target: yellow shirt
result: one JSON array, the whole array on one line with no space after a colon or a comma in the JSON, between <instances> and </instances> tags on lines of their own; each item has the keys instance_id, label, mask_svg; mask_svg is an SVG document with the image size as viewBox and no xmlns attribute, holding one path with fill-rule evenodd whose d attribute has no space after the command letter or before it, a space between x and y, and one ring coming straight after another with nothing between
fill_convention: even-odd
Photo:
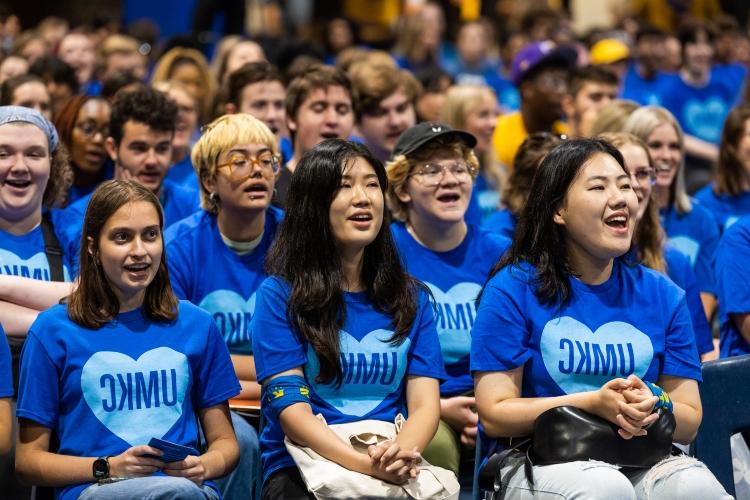
<instances>
[{"instance_id":1,"label":"yellow shirt","mask_svg":"<svg viewBox=\"0 0 750 500\"><path fill-rule=\"evenodd\" d=\"M503 115L498 118L492 141L496 156L500 162L507 168L509 172L512 171L514 158L517 151L528 135L524 125L520 111ZM568 133L568 128L566 124L560 121L556 121L553 125L552 133L563 134Z\"/></svg>"}]
</instances>

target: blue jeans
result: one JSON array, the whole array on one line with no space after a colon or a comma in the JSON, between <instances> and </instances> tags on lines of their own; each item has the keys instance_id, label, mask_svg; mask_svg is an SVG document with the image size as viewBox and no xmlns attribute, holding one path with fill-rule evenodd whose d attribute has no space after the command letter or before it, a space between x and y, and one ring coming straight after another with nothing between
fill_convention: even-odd
<instances>
[{"instance_id":1,"label":"blue jeans","mask_svg":"<svg viewBox=\"0 0 750 500\"><path fill-rule=\"evenodd\" d=\"M627 474L620 472L616 466L600 461L583 461L533 467L534 485L534 494L527 482L523 466L512 474L509 466L502 471L506 474L502 482L509 486L503 500L523 500L530 499L559 500L571 498L599 498L611 500L682 499L697 500L731 500L731 498L704 464L691 457L685 456L674 456L661 461L649 469ZM511 474L506 480L507 474Z\"/></svg>"},{"instance_id":2,"label":"blue jeans","mask_svg":"<svg viewBox=\"0 0 750 500\"><path fill-rule=\"evenodd\" d=\"M140 500L219 500L219 496L214 490L207 486L200 487L187 479L181 478L158 476L149 476L129 479L113 483L100 485L95 484L85 489L79 496L78 500L128 500L136 498Z\"/></svg>"},{"instance_id":3,"label":"blue jeans","mask_svg":"<svg viewBox=\"0 0 750 500\"><path fill-rule=\"evenodd\" d=\"M254 428L243 418L234 412L230 412L233 426L240 449L240 456L238 464L231 473L226 476L214 480L225 500L249 500L253 498L254 488L259 487L260 448L257 434Z\"/></svg>"}]
</instances>

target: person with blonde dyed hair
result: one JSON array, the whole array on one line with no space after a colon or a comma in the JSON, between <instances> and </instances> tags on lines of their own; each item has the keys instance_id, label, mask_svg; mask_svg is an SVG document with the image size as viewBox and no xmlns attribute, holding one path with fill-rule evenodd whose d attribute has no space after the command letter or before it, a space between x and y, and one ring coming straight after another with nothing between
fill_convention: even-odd
<instances>
[{"instance_id":1,"label":"person with blonde dyed hair","mask_svg":"<svg viewBox=\"0 0 750 500\"><path fill-rule=\"evenodd\" d=\"M639 263L666 275L685 292L699 355L710 356L714 350L712 332L704 311L695 274L687 255L670 245L665 245L665 237L660 223L657 205L653 201L653 187L656 176L652 160L645 142L632 134L624 132L604 133L599 137L606 140L616 147L622 154L631 179L631 184L638 200L638 208L631 257Z\"/></svg>"},{"instance_id":2,"label":"person with blonde dyed hair","mask_svg":"<svg viewBox=\"0 0 750 500\"><path fill-rule=\"evenodd\" d=\"M437 329L448 378L441 385L441 421L436 436L423 453L428 462L458 473L461 451L474 446L477 429L477 418L474 412L473 385L469 368L470 333L475 315L475 300L493 264L509 245L509 240L465 221L465 216L472 194L472 186L479 170L479 162L473 150L478 140L471 134L440 123L421 123L407 130L395 145L394 158L386 167L388 178L387 202L396 221L391 228L399 254L408 272L429 287L435 299Z\"/></svg>"},{"instance_id":3,"label":"person with blonde dyed hair","mask_svg":"<svg viewBox=\"0 0 750 500\"><path fill-rule=\"evenodd\" d=\"M466 216L467 221L478 225L482 223L499 208L501 198L500 194L507 177L507 172L497 160L491 141L500 111L497 102L497 97L491 87L484 85L456 85L448 89L441 112L441 121L455 128L465 130L474 136L477 141L474 151L479 160L479 169L474 185L472 198Z\"/></svg>"},{"instance_id":4,"label":"person with blonde dyed hair","mask_svg":"<svg viewBox=\"0 0 750 500\"><path fill-rule=\"evenodd\" d=\"M165 81L177 81L185 85L199 103L200 116L201 120L206 120L210 115L216 87L205 58L199 51L191 48L174 47L160 57L154 69L151 79L152 85Z\"/></svg>"},{"instance_id":5,"label":"person with blonde dyed hair","mask_svg":"<svg viewBox=\"0 0 750 500\"><path fill-rule=\"evenodd\" d=\"M693 202L686 192L684 169L684 136L679 123L667 109L657 106L647 106L636 110L626 120L623 130L637 136L646 143L654 165L655 173L654 195L668 243L686 255L695 271L706 315L709 319L714 313L716 306L713 261L719 238L718 228L710 212L704 207Z\"/></svg>"},{"instance_id":6,"label":"person with blonde dyed hair","mask_svg":"<svg viewBox=\"0 0 750 500\"><path fill-rule=\"evenodd\" d=\"M205 127L203 134L193 148L192 161L200 182L202 210L170 227L165 236L169 270L173 289L177 297L191 301L211 314L229 349L235 372L242 386L241 399L256 400L260 398L260 388L256 380L249 327L255 308L255 292L267 276L263 266L266 253L275 237L282 215L282 211L270 206L277 172L280 167L275 137L265 124L248 114L223 115ZM259 452L258 439L253 427L235 413L231 414L241 451L240 463L233 473L218 482L224 498L249 498L255 481ZM207 273L195 263L211 263L211 272Z\"/></svg>"}]
</instances>

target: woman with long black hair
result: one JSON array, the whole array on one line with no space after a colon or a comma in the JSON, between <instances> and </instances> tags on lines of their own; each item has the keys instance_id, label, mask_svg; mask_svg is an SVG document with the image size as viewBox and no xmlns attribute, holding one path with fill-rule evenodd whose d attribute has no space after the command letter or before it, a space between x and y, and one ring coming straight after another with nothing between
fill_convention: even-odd
<instances>
[{"instance_id":1,"label":"woman with long black hair","mask_svg":"<svg viewBox=\"0 0 750 500\"><path fill-rule=\"evenodd\" d=\"M260 439L264 472L263 498L311 498L294 461L283 446L285 437L350 470L398 484L416 476L419 454L435 434L440 414L438 380L444 373L433 312L424 287L405 273L392 240L384 207L386 176L382 163L363 146L341 140L326 140L302 157L291 183L287 211L266 263L271 275L258 290L252 328L257 377L262 385L263 412L267 422ZM409 414L397 437L370 449L370 455L359 453L339 439L326 425L371 420L393 422L398 413ZM315 417L321 413L325 422Z\"/></svg>"},{"instance_id":2,"label":"woman with long black hair","mask_svg":"<svg viewBox=\"0 0 750 500\"><path fill-rule=\"evenodd\" d=\"M562 404L586 411L618 426L618 439L643 439L662 412L671 412L676 420L673 441L688 443L694 438L703 415L697 384L702 375L684 292L660 273L622 259L631 248L639 204L621 153L606 141L585 139L564 141L545 157L533 182L532 193L520 219L510 251L497 263L484 289L472 333L471 367L474 374L477 406L483 429L491 438L529 436L539 415ZM607 462L586 460L533 466L533 489L522 468L513 472L505 469L502 481L512 498L534 498L533 490L557 493L566 498L730 498L704 465L689 456L666 456L654 466L625 473Z\"/></svg>"}]
</instances>

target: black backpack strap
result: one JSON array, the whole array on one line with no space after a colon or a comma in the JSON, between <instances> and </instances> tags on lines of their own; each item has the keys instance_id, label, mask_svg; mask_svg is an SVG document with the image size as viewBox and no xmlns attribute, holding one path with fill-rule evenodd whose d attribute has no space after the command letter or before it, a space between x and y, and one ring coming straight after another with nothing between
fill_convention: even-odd
<instances>
[{"instance_id":1,"label":"black backpack strap","mask_svg":"<svg viewBox=\"0 0 750 500\"><path fill-rule=\"evenodd\" d=\"M41 227L45 248L45 253L49 263L50 271L50 277L51 281L61 282L65 281L62 261L63 251L59 241L54 231L54 227L50 217L49 212L45 212L42 217Z\"/></svg>"}]
</instances>

